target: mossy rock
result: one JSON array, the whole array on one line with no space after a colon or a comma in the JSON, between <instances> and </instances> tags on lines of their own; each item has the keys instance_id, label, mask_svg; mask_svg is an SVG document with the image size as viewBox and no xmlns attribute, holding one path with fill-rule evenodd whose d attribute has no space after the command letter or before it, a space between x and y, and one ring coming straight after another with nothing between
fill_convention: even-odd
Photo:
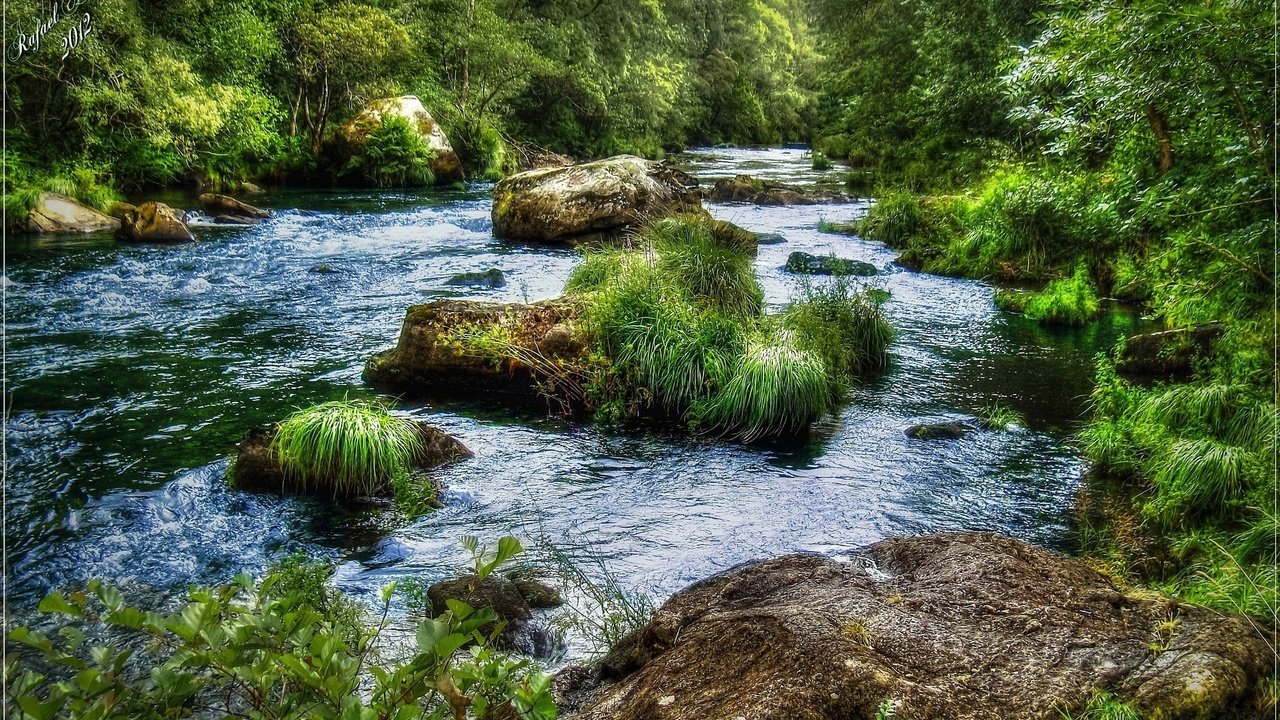
<instances>
[{"instance_id":1,"label":"mossy rock","mask_svg":"<svg viewBox=\"0 0 1280 720\"><path fill-rule=\"evenodd\" d=\"M495 185L492 215L495 235L507 239L557 243L569 243L621 232L644 221L702 209L697 179L663 164L628 155L621 155L589 163L522 172L503 179Z\"/></svg>"},{"instance_id":2,"label":"mossy rock","mask_svg":"<svg viewBox=\"0 0 1280 720\"><path fill-rule=\"evenodd\" d=\"M586 338L577 321L577 312L573 303L562 300L526 304L452 300L442 300L408 308L396 347L371 357L366 365L364 376L366 380L400 393L418 397L461 397L471 399L478 395L500 396L521 404L546 404L541 388L550 379L532 364L509 358L498 361L472 351L459 340L458 334L470 331L501 332L510 343L521 348L536 348L540 356L550 363L573 366L582 363L588 352Z\"/></svg>"},{"instance_id":3,"label":"mossy rock","mask_svg":"<svg viewBox=\"0 0 1280 720\"><path fill-rule=\"evenodd\" d=\"M903 432L909 439L958 439L974 431L978 428L967 422L954 421L950 422L928 423L912 425Z\"/></svg>"},{"instance_id":4,"label":"mossy rock","mask_svg":"<svg viewBox=\"0 0 1280 720\"><path fill-rule=\"evenodd\" d=\"M467 272L457 274L446 280L445 284L451 286L461 286L480 287L492 289L503 288L506 284L506 278L502 270L494 268L480 272Z\"/></svg>"},{"instance_id":5,"label":"mossy rock","mask_svg":"<svg viewBox=\"0 0 1280 720\"><path fill-rule=\"evenodd\" d=\"M816 275L851 276L869 277L877 274L877 268L869 263L832 256L819 256L797 251L790 254L784 267L785 271L795 274Z\"/></svg>"},{"instance_id":6,"label":"mossy rock","mask_svg":"<svg viewBox=\"0 0 1280 720\"><path fill-rule=\"evenodd\" d=\"M430 586L427 593L436 614L445 611L449 600L461 601L475 609L492 609L503 624L499 639L501 644L536 657L549 657L559 643L553 633L535 623L533 609L555 607L564 603L555 589L531 579L513 579L494 573L482 579L472 575L440 581ZM497 629L496 623L480 628L481 633L488 634Z\"/></svg>"}]
</instances>

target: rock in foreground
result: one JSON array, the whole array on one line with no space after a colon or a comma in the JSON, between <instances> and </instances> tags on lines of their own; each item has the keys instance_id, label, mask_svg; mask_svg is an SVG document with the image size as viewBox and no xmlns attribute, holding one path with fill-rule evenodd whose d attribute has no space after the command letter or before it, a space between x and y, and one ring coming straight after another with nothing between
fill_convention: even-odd
<instances>
[{"instance_id":1,"label":"rock in foreground","mask_svg":"<svg viewBox=\"0 0 1280 720\"><path fill-rule=\"evenodd\" d=\"M894 717L916 720L1060 720L1063 712L1080 711L1095 690L1107 690L1162 720L1259 717L1260 680L1271 672L1271 652L1249 621L1153 595L1126 595L1086 563L988 533L953 533L882 541L851 563L818 556L788 556L745 566L696 584L672 597L646 626L623 641L590 675L567 673L559 680L563 711L580 720L667 720L717 718L824 720L871 719L886 700L895 706Z\"/></svg>"},{"instance_id":2,"label":"rock in foreground","mask_svg":"<svg viewBox=\"0 0 1280 720\"><path fill-rule=\"evenodd\" d=\"M702 211L697 179L663 164L628 155L622 155L598 161L569 166L523 172L503 179L494 187L493 219L495 235L508 239L550 242L565 242L597 235L614 233L635 225L642 220L650 220L685 211Z\"/></svg>"},{"instance_id":3,"label":"rock in foreground","mask_svg":"<svg viewBox=\"0 0 1280 720\"><path fill-rule=\"evenodd\" d=\"M397 347L372 357L365 368L365 379L414 396L472 397L476 394L494 394L524 403L540 401L539 383L554 381L540 368L574 366L587 353L586 342L575 323L576 316L572 305L564 301L548 301L531 304L444 300L410 308L403 323ZM467 351L457 334L469 332L489 332L516 347L537 350L524 362L508 358L496 363L491 357Z\"/></svg>"},{"instance_id":4,"label":"rock in foreground","mask_svg":"<svg viewBox=\"0 0 1280 720\"><path fill-rule=\"evenodd\" d=\"M110 232L116 230L120 224L118 220L88 207L65 195L49 192L43 192L36 205L28 214L26 228L30 232L57 234L64 233L81 233Z\"/></svg>"}]
</instances>

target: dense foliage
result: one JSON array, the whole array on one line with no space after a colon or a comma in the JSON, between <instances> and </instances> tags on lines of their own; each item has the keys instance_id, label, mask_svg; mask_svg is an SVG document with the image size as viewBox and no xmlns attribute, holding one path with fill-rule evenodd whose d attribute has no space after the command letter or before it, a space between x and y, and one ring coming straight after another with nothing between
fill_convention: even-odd
<instances>
[{"instance_id":1,"label":"dense foliage","mask_svg":"<svg viewBox=\"0 0 1280 720\"><path fill-rule=\"evenodd\" d=\"M51 720L55 718L148 719L216 716L288 720L397 718L401 720L481 717L503 705L525 720L554 720L557 711L550 695L550 676L493 648L493 637L502 628L495 613L451 599L446 610L417 626L414 649L401 659L383 637L388 626L387 611L395 585L384 588L379 616L371 627L364 624L360 606L328 586L329 566L290 558L256 584L247 574L222 587L192 587L182 608L169 612L127 605L119 591L94 580L82 591L53 593L40 603L40 611L60 620L53 634L19 626L8 635L16 650L8 654L5 676L10 717L20 720ZM477 571L489 572L522 550L515 538L502 538L498 554L486 554L471 543Z\"/></svg>"},{"instance_id":2,"label":"dense foliage","mask_svg":"<svg viewBox=\"0 0 1280 720\"><path fill-rule=\"evenodd\" d=\"M797 0L615 2L610 0L245 0L154 2L150 0L100 0L62 17L37 50L23 53L7 66L7 188L10 192L72 177L119 189L199 180L215 184L251 178L323 179L349 171L324 152L336 128L372 99L415 93L444 126L466 163L482 175L511 168L507 138L516 137L577 155L602 155L625 151L651 155L692 142L772 142L807 139L816 111L816 61L803 4ZM400 183L420 167L403 141L386 138L394 157L390 169L358 168L377 184ZM9 38L32 32L50 15L50 3L24 0L7 5ZM84 25L88 34L64 55L60 36Z\"/></svg>"},{"instance_id":3,"label":"dense foliage","mask_svg":"<svg viewBox=\"0 0 1280 720\"><path fill-rule=\"evenodd\" d=\"M1042 33L1005 67L988 66L987 80L998 83L1014 130L1004 150L984 156L985 173L955 194L920 197L909 191L890 191L858 226L863 233L903 250L903 260L933 272L1049 283L1040 293L998 292L997 304L1047 323L1082 324L1101 311L1101 295L1139 303L1170 328L1224 322L1227 331L1183 382L1138 383L1117 376L1109 359L1100 361L1094 418L1082 437L1098 483L1109 478L1131 502L1135 516L1090 529L1090 549L1110 559L1118 575L1153 581L1176 593L1224 608L1270 615L1276 610L1275 539L1275 277L1273 8L1266 3L1132 2L1102 1L1057 3L1039 21Z\"/></svg>"}]
</instances>

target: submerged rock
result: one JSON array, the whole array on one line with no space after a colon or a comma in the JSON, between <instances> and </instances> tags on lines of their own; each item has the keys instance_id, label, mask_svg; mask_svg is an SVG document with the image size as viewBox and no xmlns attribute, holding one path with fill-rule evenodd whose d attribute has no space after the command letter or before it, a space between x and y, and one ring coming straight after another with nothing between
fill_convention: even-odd
<instances>
[{"instance_id":1,"label":"submerged rock","mask_svg":"<svg viewBox=\"0 0 1280 720\"><path fill-rule=\"evenodd\" d=\"M622 155L603 160L564 167L527 171L505 178L495 186L492 215L495 235L509 239L551 242L566 242L586 236L615 233L638 223L686 211L702 211L697 179L663 164L628 155Z\"/></svg>"},{"instance_id":2,"label":"submerged rock","mask_svg":"<svg viewBox=\"0 0 1280 720\"><path fill-rule=\"evenodd\" d=\"M148 202L124 213L117 235L119 239L132 242L156 242L160 243L193 242L194 238L184 221L174 209L165 204L156 202Z\"/></svg>"},{"instance_id":3,"label":"submerged rock","mask_svg":"<svg viewBox=\"0 0 1280 720\"><path fill-rule=\"evenodd\" d=\"M777 233L757 233L757 245L770 245L783 244L787 242L786 238L782 235Z\"/></svg>"},{"instance_id":4,"label":"submerged rock","mask_svg":"<svg viewBox=\"0 0 1280 720\"><path fill-rule=\"evenodd\" d=\"M363 147L369 135L381 125L384 116L397 115L407 120L432 151L430 166L437 184L446 184L466 180L460 160L442 129L416 96L408 95L399 97L375 100L369 103L355 117L340 128L339 137L343 144L342 153L348 159Z\"/></svg>"},{"instance_id":5,"label":"submerged rock","mask_svg":"<svg viewBox=\"0 0 1280 720\"><path fill-rule=\"evenodd\" d=\"M446 280L445 284L451 286L465 286L482 287L492 289L502 288L506 285L505 276L501 269L493 268L482 272L469 272L457 274Z\"/></svg>"},{"instance_id":6,"label":"submerged rock","mask_svg":"<svg viewBox=\"0 0 1280 720\"><path fill-rule=\"evenodd\" d=\"M206 214L217 219L222 217L256 219L264 219L270 217L270 212L247 204L229 196L212 193L205 193L198 196L198 201Z\"/></svg>"},{"instance_id":7,"label":"submerged rock","mask_svg":"<svg viewBox=\"0 0 1280 720\"><path fill-rule=\"evenodd\" d=\"M1189 374L1193 369L1195 361L1208 355L1214 343L1221 335L1225 327L1224 323L1211 323L1198 326L1143 334L1129 337L1123 342L1116 356L1116 371L1131 375L1147 375L1171 377Z\"/></svg>"},{"instance_id":8,"label":"submerged rock","mask_svg":"<svg viewBox=\"0 0 1280 720\"><path fill-rule=\"evenodd\" d=\"M532 656L543 658L550 656L557 643L554 635L545 628L533 622L534 616L532 608L556 607L564 603L555 589L533 580L508 578L498 574L490 574L482 580L473 575L441 581L428 588L428 595L437 614L445 610L449 599L459 600L476 609L489 608L496 612L501 621L505 622L500 638L512 647ZM482 633L491 632L493 627L481 628Z\"/></svg>"},{"instance_id":9,"label":"submerged rock","mask_svg":"<svg viewBox=\"0 0 1280 720\"><path fill-rule=\"evenodd\" d=\"M233 470L232 483L235 488L242 491L284 494L314 494L315 489L300 486L285 474L272 445L278 427L274 425L270 428L249 431L237 447ZM422 422L415 422L422 442L422 449L415 461L418 470L427 470L473 456L472 452L459 441L441 430ZM385 494L391 494L391 487L383 488ZM359 498L337 498L343 500L355 500Z\"/></svg>"},{"instance_id":10,"label":"submerged rock","mask_svg":"<svg viewBox=\"0 0 1280 720\"><path fill-rule=\"evenodd\" d=\"M1270 630L1257 630L1249 620L1147 593L1127 594L1086 563L989 533L950 533L881 541L851 562L813 555L793 555L750 564L693 585L665 602L649 623L625 639L594 668L563 673L556 681L563 715L580 720L687 720L710 718L802 718L838 720L874 717L884 702L892 703L897 717L919 720L1056 720L1083 707L1095 692L1105 690L1137 706L1144 716L1175 720L1258 717L1264 681L1271 671Z\"/></svg>"},{"instance_id":11,"label":"submerged rock","mask_svg":"<svg viewBox=\"0 0 1280 720\"><path fill-rule=\"evenodd\" d=\"M951 422L929 423L913 425L907 428L904 432L907 437L914 439L957 439L978 429L968 422L956 421Z\"/></svg>"},{"instance_id":12,"label":"submerged rock","mask_svg":"<svg viewBox=\"0 0 1280 720\"><path fill-rule=\"evenodd\" d=\"M337 274L342 272L328 263L319 263L309 268L308 272L318 274Z\"/></svg>"},{"instance_id":13,"label":"submerged rock","mask_svg":"<svg viewBox=\"0 0 1280 720\"><path fill-rule=\"evenodd\" d=\"M877 274L877 269L874 265L865 262L835 257L834 255L822 256L797 251L790 254L784 267L785 271L796 274L818 275L853 276L873 276Z\"/></svg>"},{"instance_id":14,"label":"submerged rock","mask_svg":"<svg viewBox=\"0 0 1280 720\"><path fill-rule=\"evenodd\" d=\"M774 181L758 179L748 175L743 174L717 181L706 197L709 201L719 203L742 202L765 206L811 205L821 202L846 202L850 199L842 194L817 190L811 190Z\"/></svg>"},{"instance_id":15,"label":"submerged rock","mask_svg":"<svg viewBox=\"0 0 1280 720\"><path fill-rule=\"evenodd\" d=\"M84 205L72 198L58 193L44 192L40 196L35 207L28 213L26 227L29 232L56 234L85 233L102 233L116 230L121 225L118 220Z\"/></svg>"},{"instance_id":16,"label":"submerged rock","mask_svg":"<svg viewBox=\"0 0 1280 720\"><path fill-rule=\"evenodd\" d=\"M576 313L572 305L562 300L529 304L442 300L409 308L396 347L371 357L364 371L365 379L391 388L398 392L417 396L472 397L477 394L495 394L524 402L541 402L540 383L554 382L555 378L545 375L542 368L577 365L587 352L585 337L576 325ZM538 367L510 358L499 361L467 349L458 337L458 333L480 331L500 327L505 338L518 347L535 350Z\"/></svg>"}]
</instances>

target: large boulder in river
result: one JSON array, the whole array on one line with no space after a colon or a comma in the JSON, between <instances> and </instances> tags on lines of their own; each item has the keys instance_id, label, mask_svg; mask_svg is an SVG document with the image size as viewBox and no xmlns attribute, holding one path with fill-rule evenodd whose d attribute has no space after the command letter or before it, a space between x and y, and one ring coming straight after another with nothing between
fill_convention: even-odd
<instances>
[{"instance_id":1,"label":"large boulder in river","mask_svg":"<svg viewBox=\"0 0 1280 720\"><path fill-rule=\"evenodd\" d=\"M162 202L147 202L131 210L125 210L116 236L122 240L132 242L167 243L191 242L195 239L177 211Z\"/></svg>"},{"instance_id":2,"label":"large boulder in river","mask_svg":"<svg viewBox=\"0 0 1280 720\"><path fill-rule=\"evenodd\" d=\"M648 220L688 211L702 211L697 179L664 164L629 155L622 155L602 160L565 167L527 171L505 178L495 186L492 215L495 235L510 239L550 242L561 242L614 233Z\"/></svg>"},{"instance_id":3,"label":"large boulder in river","mask_svg":"<svg viewBox=\"0 0 1280 720\"><path fill-rule=\"evenodd\" d=\"M560 299L530 304L443 300L409 308L396 347L373 356L366 365L364 379L389 387L396 392L422 397L473 397L477 394L494 394L524 403L539 401L546 383L556 381L545 372L551 369L574 368L587 353L586 339L577 324L574 305ZM499 338L511 348L520 350L525 360L508 357L496 358L471 346L464 336L470 333L480 333Z\"/></svg>"},{"instance_id":4,"label":"large boulder in river","mask_svg":"<svg viewBox=\"0 0 1280 720\"><path fill-rule=\"evenodd\" d=\"M116 230L120 224L118 220L88 207L65 195L45 191L40 196L35 207L27 215L26 229L30 232L58 234L83 233L104 233Z\"/></svg>"},{"instance_id":5,"label":"large boulder in river","mask_svg":"<svg viewBox=\"0 0 1280 720\"><path fill-rule=\"evenodd\" d=\"M232 484L237 490L283 494L314 494L317 488L298 483L286 474L272 445L279 427L274 424L271 428L250 430L237 447L232 473ZM420 470L427 470L470 457L473 453L459 441L441 430L425 423L415 421L421 441L421 448L413 464ZM388 487L383 490L389 495L392 489ZM337 498L343 500L353 500L358 498Z\"/></svg>"},{"instance_id":6,"label":"large boulder in river","mask_svg":"<svg viewBox=\"0 0 1280 720\"><path fill-rule=\"evenodd\" d=\"M1133 703L1146 717L1167 720L1261 718L1266 679L1271 673L1273 632L1260 623L1148 593L1126 593L1085 562L989 533L951 533L882 541L850 560L798 554L750 564L696 584L670 598L645 626L621 642L593 671L565 673L557 682L565 716L584 720L689 720L711 718L826 720L871 719L888 702L896 717L917 720L1055 720L1082 709L1097 690Z\"/></svg>"},{"instance_id":7,"label":"large boulder in river","mask_svg":"<svg viewBox=\"0 0 1280 720\"><path fill-rule=\"evenodd\" d=\"M402 117L409 122L432 152L430 167L437 183L450 183L465 180L465 175L461 162L442 129L415 95L372 100L353 118L339 129L339 138L345 146L345 154L359 152L372 132L380 126L384 117L391 115Z\"/></svg>"}]
</instances>

